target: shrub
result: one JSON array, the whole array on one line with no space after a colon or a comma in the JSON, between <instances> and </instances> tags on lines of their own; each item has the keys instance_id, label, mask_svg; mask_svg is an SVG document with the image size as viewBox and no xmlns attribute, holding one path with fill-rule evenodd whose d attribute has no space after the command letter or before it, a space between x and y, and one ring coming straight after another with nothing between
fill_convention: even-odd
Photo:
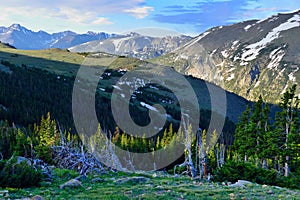
<instances>
[{"instance_id":1,"label":"shrub","mask_svg":"<svg viewBox=\"0 0 300 200\"><path fill-rule=\"evenodd\" d=\"M7 161L4 160L0 161L0 187L24 188L25 188L33 186L37 186L40 182L41 174L40 172L36 170L25 161L21 162L22 163L17 163L17 160L14 158Z\"/></svg>"},{"instance_id":2,"label":"shrub","mask_svg":"<svg viewBox=\"0 0 300 200\"><path fill-rule=\"evenodd\" d=\"M260 184L263 184L276 185L278 182L279 175L277 171L273 170L268 170L256 167L256 166L250 163L240 162L231 161L226 163L222 166L223 167L217 169L214 173L214 180L217 181L221 182L226 181L235 182L238 180L246 180Z\"/></svg>"}]
</instances>

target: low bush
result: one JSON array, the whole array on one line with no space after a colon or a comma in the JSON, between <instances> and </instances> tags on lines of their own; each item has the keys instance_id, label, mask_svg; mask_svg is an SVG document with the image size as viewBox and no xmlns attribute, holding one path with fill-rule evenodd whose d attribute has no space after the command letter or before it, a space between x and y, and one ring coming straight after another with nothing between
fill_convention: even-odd
<instances>
[{"instance_id":1,"label":"low bush","mask_svg":"<svg viewBox=\"0 0 300 200\"><path fill-rule=\"evenodd\" d=\"M24 188L35 186L38 186L41 178L41 173L35 169L31 166L25 161L19 163L18 164L16 159L11 159L7 161L3 160L0 161L0 187Z\"/></svg>"}]
</instances>

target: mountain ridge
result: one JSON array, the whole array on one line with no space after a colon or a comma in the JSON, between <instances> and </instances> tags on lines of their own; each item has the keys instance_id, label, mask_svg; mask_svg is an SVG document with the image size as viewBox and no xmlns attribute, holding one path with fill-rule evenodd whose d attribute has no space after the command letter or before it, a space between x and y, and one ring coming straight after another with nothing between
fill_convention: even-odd
<instances>
[{"instance_id":1,"label":"mountain ridge","mask_svg":"<svg viewBox=\"0 0 300 200\"><path fill-rule=\"evenodd\" d=\"M69 48L70 51L77 52L104 52L131 57L139 58L144 60L157 57L176 49L186 43L193 38L185 35L175 36L155 37L147 36L132 32L128 34L121 36L99 40L92 41L85 43Z\"/></svg>"},{"instance_id":2,"label":"mountain ridge","mask_svg":"<svg viewBox=\"0 0 300 200\"><path fill-rule=\"evenodd\" d=\"M78 34L72 31L66 30L68 31L59 32L50 34L42 30L35 32L24 27L19 24L13 24L8 27L0 26L0 41L4 43L8 43L13 46L19 49L32 50L52 48L58 48L65 49L70 47L76 45L90 41L95 40L104 39L117 36L117 34L110 34L103 32L96 33L89 31L83 34Z\"/></svg>"},{"instance_id":3,"label":"mountain ridge","mask_svg":"<svg viewBox=\"0 0 300 200\"><path fill-rule=\"evenodd\" d=\"M300 10L292 13L278 14L262 20L254 20L246 21L226 26L215 27L210 29L196 37L182 47L166 55L150 60L153 62L162 64L172 66L178 71L187 75L191 75L219 85L223 88L240 95L250 100L255 101L261 94L265 100L272 103L278 103L278 97L289 87L294 84L299 84L300 80L300 75L299 71L300 63L300 50L299 46L300 40L297 36L300 32ZM296 94L300 94L299 89Z\"/></svg>"}]
</instances>

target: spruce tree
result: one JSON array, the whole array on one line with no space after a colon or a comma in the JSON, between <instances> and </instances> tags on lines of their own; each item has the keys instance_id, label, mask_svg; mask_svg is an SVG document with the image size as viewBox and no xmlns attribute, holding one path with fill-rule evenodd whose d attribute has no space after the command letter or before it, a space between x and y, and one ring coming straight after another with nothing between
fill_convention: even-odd
<instances>
[{"instance_id":1,"label":"spruce tree","mask_svg":"<svg viewBox=\"0 0 300 200\"><path fill-rule=\"evenodd\" d=\"M284 176L288 176L290 172L290 163L296 160L299 153L299 124L298 120L299 110L298 112L299 106L299 99L296 93L296 85L294 85L286 91L283 96L279 105L282 110L281 112L277 113L275 125L276 129L275 130L280 139L279 144L279 150L281 154L284 164L284 172L285 170Z\"/></svg>"}]
</instances>

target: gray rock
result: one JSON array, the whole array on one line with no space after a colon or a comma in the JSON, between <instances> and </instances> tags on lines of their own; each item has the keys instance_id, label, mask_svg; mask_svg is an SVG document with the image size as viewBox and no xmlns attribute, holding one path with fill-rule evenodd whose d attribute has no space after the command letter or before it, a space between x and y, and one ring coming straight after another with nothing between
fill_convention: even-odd
<instances>
[{"instance_id":1,"label":"gray rock","mask_svg":"<svg viewBox=\"0 0 300 200\"><path fill-rule=\"evenodd\" d=\"M72 179L60 185L60 189L71 188L75 188L82 187L82 183L79 181L75 179Z\"/></svg>"},{"instance_id":2,"label":"gray rock","mask_svg":"<svg viewBox=\"0 0 300 200\"><path fill-rule=\"evenodd\" d=\"M21 156L17 156L17 158L16 156L17 160L16 164L20 164L21 162L25 162L29 165L31 166L32 164L30 160L26 158Z\"/></svg>"},{"instance_id":3,"label":"gray rock","mask_svg":"<svg viewBox=\"0 0 300 200\"><path fill-rule=\"evenodd\" d=\"M42 196L36 195L32 197L31 200L44 200L44 198Z\"/></svg>"},{"instance_id":4,"label":"gray rock","mask_svg":"<svg viewBox=\"0 0 300 200\"><path fill-rule=\"evenodd\" d=\"M0 190L0 197L8 197L9 195L9 191L7 190Z\"/></svg>"},{"instance_id":5,"label":"gray rock","mask_svg":"<svg viewBox=\"0 0 300 200\"><path fill-rule=\"evenodd\" d=\"M275 193L271 190L270 190L266 193L269 194L273 194Z\"/></svg>"},{"instance_id":6,"label":"gray rock","mask_svg":"<svg viewBox=\"0 0 300 200\"><path fill-rule=\"evenodd\" d=\"M104 179L100 178L94 178L90 181L93 183L101 183L105 181Z\"/></svg>"},{"instance_id":7,"label":"gray rock","mask_svg":"<svg viewBox=\"0 0 300 200\"><path fill-rule=\"evenodd\" d=\"M243 188L247 186L245 185L252 185L253 183L249 181L243 180L239 180L235 183L228 186L231 187L242 187Z\"/></svg>"},{"instance_id":8,"label":"gray rock","mask_svg":"<svg viewBox=\"0 0 300 200\"><path fill-rule=\"evenodd\" d=\"M79 175L81 176L78 176L74 179L80 181L82 181L80 182L87 180L87 176L83 175Z\"/></svg>"},{"instance_id":9,"label":"gray rock","mask_svg":"<svg viewBox=\"0 0 300 200\"><path fill-rule=\"evenodd\" d=\"M115 181L114 182L118 184L131 183L136 184L140 183L144 183L150 180L149 178L144 177L140 176L142 177L134 177L122 178Z\"/></svg>"}]
</instances>

